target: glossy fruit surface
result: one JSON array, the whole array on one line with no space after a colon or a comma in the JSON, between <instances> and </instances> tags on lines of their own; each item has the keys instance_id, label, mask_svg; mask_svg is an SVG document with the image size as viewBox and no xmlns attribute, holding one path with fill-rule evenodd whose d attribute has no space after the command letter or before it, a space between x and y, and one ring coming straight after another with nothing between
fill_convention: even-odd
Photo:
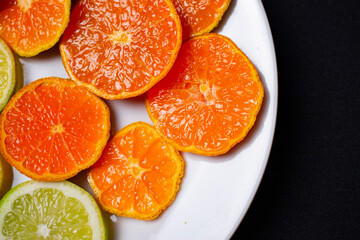
<instances>
[{"instance_id":1,"label":"glossy fruit surface","mask_svg":"<svg viewBox=\"0 0 360 240\"><path fill-rule=\"evenodd\" d=\"M184 170L184 163L178 152L171 145L165 141L157 131L151 125L141 122L137 122L127 126L118 132L108 143L101 157L91 169L88 175L88 180L101 206L107 211L122 216L146 220L156 218L174 199L179 187Z\"/></svg>"},{"instance_id":2,"label":"glossy fruit surface","mask_svg":"<svg viewBox=\"0 0 360 240\"><path fill-rule=\"evenodd\" d=\"M83 0L73 9L69 26L66 30L60 45L61 54L65 68L72 80L84 86L97 95L107 99L117 99L133 97L144 93L167 74L175 60L181 45L181 23L171 0L151 0L129 1L101 0L97 1L91 0Z\"/></svg>"},{"instance_id":3,"label":"glossy fruit surface","mask_svg":"<svg viewBox=\"0 0 360 240\"><path fill-rule=\"evenodd\" d=\"M102 240L106 240L106 234L104 224L99 207L89 193L76 185L66 181L53 183L47 182L29 181L18 185L9 191L0 202L0 239L50 240L55 239Z\"/></svg>"},{"instance_id":4,"label":"glossy fruit surface","mask_svg":"<svg viewBox=\"0 0 360 240\"><path fill-rule=\"evenodd\" d=\"M15 62L14 57L11 51L5 42L0 38L0 112L1 112L9 100L11 96L14 92L16 87L16 77Z\"/></svg>"},{"instance_id":5,"label":"glossy fruit surface","mask_svg":"<svg viewBox=\"0 0 360 240\"><path fill-rule=\"evenodd\" d=\"M264 92L263 87L255 67L241 50L228 38L218 34L209 34L191 39L183 44L177 60L169 74L158 84L149 91L147 97L147 109L150 117L163 136L179 150L192 152L204 155L217 155L225 153L245 137L255 121L262 103Z\"/></svg>"},{"instance_id":6,"label":"glossy fruit surface","mask_svg":"<svg viewBox=\"0 0 360 240\"><path fill-rule=\"evenodd\" d=\"M2 0L0 7L0 36L18 55L28 57L34 56L41 52L46 50L55 45L64 31L69 21L71 0Z\"/></svg>"},{"instance_id":7,"label":"glossy fruit surface","mask_svg":"<svg viewBox=\"0 0 360 240\"><path fill-rule=\"evenodd\" d=\"M3 155L9 163L22 173L35 180L54 181L59 181L73 176L80 171L92 165L100 156L109 136L110 126L110 116L108 108L102 100L82 87L68 80L53 77L40 79L27 85L14 95L5 108L0 119L0 148Z\"/></svg>"},{"instance_id":8,"label":"glossy fruit surface","mask_svg":"<svg viewBox=\"0 0 360 240\"><path fill-rule=\"evenodd\" d=\"M173 0L173 2L179 15L182 24L183 32L183 39L186 40L191 37L198 36L205 33L208 33L218 25L229 5L232 0Z\"/></svg>"}]
</instances>

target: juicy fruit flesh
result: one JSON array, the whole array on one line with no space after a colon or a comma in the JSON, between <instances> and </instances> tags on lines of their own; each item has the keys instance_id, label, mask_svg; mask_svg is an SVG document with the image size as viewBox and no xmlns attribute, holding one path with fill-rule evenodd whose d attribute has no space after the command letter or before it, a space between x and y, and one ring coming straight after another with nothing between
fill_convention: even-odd
<instances>
[{"instance_id":1,"label":"juicy fruit flesh","mask_svg":"<svg viewBox=\"0 0 360 240\"><path fill-rule=\"evenodd\" d=\"M10 50L2 40L0 38L0 112L2 111L10 97L15 87L15 65L14 60L12 54Z\"/></svg>"},{"instance_id":2,"label":"juicy fruit flesh","mask_svg":"<svg viewBox=\"0 0 360 240\"><path fill-rule=\"evenodd\" d=\"M89 84L105 94L116 95L126 92L133 92L143 89L155 78L159 78L171 62L172 58L177 54L178 49L177 45L179 33L175 18L165 0L138 1L134 4L129 1L121 3L113 1L101 1L95 2L90 0L86 0L77 5L72 13L69 27L65 32L61 45L71 72L79 81Z\"/></svg>"},{"instance_id":3,"label":"juicy fruit flesh","mask_svg":"<svg viewBox=\"0 0 360 240\"><path fill-rule=\"evenodd\" d=\"M0 51L0 89L2 90L0 93L0 98L2 98L3 90L5 90L8 86L9 83L10 85L9 79L10 81L9 77L10 77L8 73L9 73L9 68L11 68L11 66L9 60L5 54L4 55L3 51Z\"/></svg>"},{"instance_id":4,"label":"juicy fruit flesh","mask_svg":"<svg viewBox=\"0 0 360 240\"><path fill-rule=\"evenodd\" d=\"M106 206L122 212L126 216L134 216L133 212L140 214L150 215L157 211L172 200L177 189L177 185L180 177L179 174L182 165L172 147L167 143L157 134L153 128L146 125L140 125L115 136L108 144L104 151L102 156L92 169L90 173L91 178L97 189L95 192L101 192L100 201Z\"/></svg>"},{"instance_id":5,"label":"juicy fruit flesh","mask_svg":"<svg viewBox=\"0 0 360 240\"><path fill-rule=\"evenodd\" d=\"M194 147L203 151L220 151L227 148L236 140L244 136L253 122L262 101L262 86L250 62L246 61L244 56L226 40L213 34L187 41L180 51L179 56L172 69L164 80L149 91L147 100L149 105L149 110L156 125L164 135L182 147Z\"/></svg>"},{"instance_id":6,"label":"juicy fruit flesh","mask_svg":"<svg viewBox=\"0 0 360 240\"><path fill-rule=\"evenodd\" d=\"M113 34L109 36L113 41L114 44L119 44L123 45L126 44L130 44L132 40L131 37L131 35L129 33L121 31L116 31L118 32L114 32Z\"/></svg>"},{"instance_id":7,"label":"juicy fruit flesh","mask_svg":"<svg viewBox=\"0 0 360 240\"><path fill-rule=\"evenodd\" d=\"M175 6L181 20L183 31L183 39L185 40L192 36L198 35L206 30L208 33L211 29L207 30L210 27L218 22L225 11L230 1L224 0L215 0L201 1L179 0L172 0Z\"/></svg>"},{"instance_id":8,"label":"juicy fruit flesh","mask_svg":"<svg viewBox=\"0 0 360 240\"><path fill-rule=\"evenodd\" d=\"M79 200L71 197L66 197L60 190L48 188L42 188L18 197L13 203L10 210L6 213L1 231L3 236L7 237L6 239L79 239L92 239L93 234L92 229L89 224L89 218L87 210Z\"/></svg>"},{"instance_id":9,"label":"juicy fruit flesh","mask_svg":"<svg viewBox=\"0 0 360 240\"><path fill-rule=\"evenodd\" d=\"M10 109L6 114L6 118L4 124L6 150L10 156L24 168L38 175L49 174L60 175L78 171L98 154L98 143L108 135L107 128L104 122L108 113L102 104L99 104L100 100L91 95L84 88L77 86L71 82L62 80L62 86L59 81L54 83L50 82L41 83L31 91L25 92L21 97L16 100L15 106Z\"/></svg>"},{"instance_id":10,"label":"juicy fruit flesh","mask_svg":"<svg viewBox=\"0 0 360 240\"><path fill-rule=\"evenodd\" d=\"M30 9L32 2L32 0L17 0L18 4L18 5L20 8L21 9L25 12Z\"/></svg>"},{"instance_id":11,"label":"juicy fruit flesh","mask_svg":"<svg viewBox=\"0 0 360 240\"><path fill-rule=\"evenodd\" d=\"M66 1L59 0L57 1L23 0L19 0L17 1L7 1L0 8L0 37L4 39L18 54L23 55L31 54L30 56L35 55L39 52L48 48L55 44L60 34L59 32L63 28L67 18L69 9L65 9Z\"/></svg>"}]
</instances>

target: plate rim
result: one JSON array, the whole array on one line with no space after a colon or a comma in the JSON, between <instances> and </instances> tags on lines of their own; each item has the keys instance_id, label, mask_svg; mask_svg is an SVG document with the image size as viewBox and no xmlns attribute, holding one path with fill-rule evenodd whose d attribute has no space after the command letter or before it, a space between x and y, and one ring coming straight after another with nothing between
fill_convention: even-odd
<instances>
[{"instance_id":1,"label":"plate rim","mask_svg":"<svg viewBox=\"0 0 360 240\"><path fill-rule=\"evenodd\" d=\"M260 12L263 17L266 30L269 40L270 51L272 58L273 63L274 85L273 99L274 103L274 110L273 114L272 119L273 124L271 125L270 134L270 143L266 150L266 160L262 164L260 169L260 173L257 177L256 182L251 193L250 194L248 199L237 220L234 224L231 230L227 235L226 239L231 239L240 225L250 207L259 188L261 182L264 175L267 164L268 163L274 139L276 124L277 120L278 98L278 73L276 55L274 42L271 29L265 9L261 0L257 0L257 2Z\"/></svg>"}]
</instances>

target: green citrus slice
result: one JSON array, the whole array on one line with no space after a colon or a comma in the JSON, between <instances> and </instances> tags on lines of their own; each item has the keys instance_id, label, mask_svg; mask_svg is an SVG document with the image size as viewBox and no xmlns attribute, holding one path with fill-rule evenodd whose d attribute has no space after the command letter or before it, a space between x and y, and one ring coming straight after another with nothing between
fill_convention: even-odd
<instances>
[{"instance_id":1,"label":"green citrus slice","mask_svg":"<svg viewBox=\"0 0 360 240\"><path fill-rule=\"evenodd\" d=\"M5 160L1 154L0 155L0 200L6 192L11 188L13 177L13 172L12 168Z\"/></svg>"},{"instance_id":2,"label":"green citrus slice","mask_svg":"<svg viewBox=\"0 0 360 240\"><path fill-rule=\"evenodd\" d=\"M16 84L15 71L15 63L13 55L10 49L5 42L1 39L0 40L0 112L1 112L9 100L11 96L15 89Z\"/></svg>"},{"instance_id":3,"label":"green citrus slice","mask_svg":"<svg viewBox=\"0 0 360 240\"><path fill-rule=\"evenodd\" d=\"M17 186L9 191L0 202L0 239L21 239L34 240L40 239L44 240L61 239L75 239L80 240L84 239L91 240L89 239L97 240L106 239L105 229L101 213L95 201L88 192L74 184L66 181L60 182L48 182L28 181Z\"/></svg>"}]
</instances>

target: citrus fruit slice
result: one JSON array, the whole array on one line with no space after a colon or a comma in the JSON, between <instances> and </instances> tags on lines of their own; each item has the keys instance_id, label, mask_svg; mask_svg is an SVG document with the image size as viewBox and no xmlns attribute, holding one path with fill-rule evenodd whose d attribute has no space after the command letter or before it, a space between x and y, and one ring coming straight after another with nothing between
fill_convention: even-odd
<instances>
[{"instance_id":1,"label":"citrus fruit slice","mask_svg":"<svg viewBox=\"0 0 360 240\"><path fill-rule=\"evenodd\" d=\"M182 24L183 34L183 40L187 40L188 38L201 35L205 33L208 33L218 25L229 5L232 0L209 0L205 1L191 0L173 0L173 2L179 15Z\"/></svg>"},{"instance_id":2,"label":"citrus fruit slice","mask_svg":"<svg viewBox=\"0 0 360 240\"><path fill-rule=\"evenodd\" d=\"M1 39L0 40L0 112L1 112L9 100L15 89L16 85L15 61L11 51L5 42Z\"/></svg>"},{"instance_id":3,"label":"citrus fruit slice","mask_svg":"<svg viewBox=\"0 0 360 240\"><path fill-rule=\"evenodd\" d=\"M127 98L139 95L145 92L166 75L174 63L181 45L181 23L171 0L151 0L129 1L101 0L97 1L89 0L84 0L77 5L72 12L69 25L65 32L60 45L60 50L64 65L71 79L84 86L97 95L107 99L118 99Z\"/></svg>"},{"instance_id":4,"label":"citrus fruit slice","mask_svg":"<svg viewBox=\"0 0 360 240\"><path fill-rule=\"evenodd\" d=\"M0 239L26 239L30 240L45 239L58 239L97 240L106 239L106 232L100 210L96 203L89 193L76 185L66 181L53 183L49 182L29 181L18 185L9 191L0 202Z\"/></svg>"},{"instance_id":5,"label":"citrus fruit slice","mask_svg":"<svg viewBox=\"0 0 360 240\"><path fill-rule=\"evenodd\" d=\"M82 87L68 80L53 77L38 80L29 84L16 93L5 108L0 118L0 149L6 160L20 172L35 180L58 181L71 177L80 171L92 165L99 157L109 137L110 125L109 109L103 101Z\"/></svg>"},{"instance_id":6,"label":"citrus fruit slice","mask_svg":"<svg viewBox=\"0 0 360 240\"><path fill-rule=\"evenodd\" d=\"M54 46L64 31L69 20L71 0L16 0L7 0L0 5L0 36L19 56L29 57L33 56Z\"/></svg>"},{"instance_id":7,"label":"citrus fruit slice","mask_svg":"<svg viewBox=\"0 0 360 240\"><path fill-rule=\"evenodd\" d=\"M153 126L142 122L138 122L129 125L118 132L108 143L101 157L90 170L88 176L88 180L101 206L107 211L122 216L146 220L154 219L173 201L178 190L184 170L184 163L178 152L168 143L163 139Z\"/></svg>"},{"instance_id":8,"label":"citrus fruit slice","mask_svg":"<svg viewBox=\"0 0 360 240\"><path fill-rule=\"evenodd\" d=\"M1 154L0 155L0 199L2 198L5 193L9 190L10 190L12 184L13 178L13 172L12 168L5 160Z\"/></svg>"},{"instance_id":9,"label":"citrus fruit slice","mask_svg":"<svg viewBox=\"0 0 360 240\"><path fill-rule=\"evenodd\" d=\"M204 155L218 155L226 152L245 137L254 123L262 102L264 91L257 72L254 66L246 56L229 38L216 34L208 34L188 40L184 43L177 60L169 74L148 92L146 103L148 112L156 128L158 128L164 137L174 145L178 150L191 152Z\"/></svg>"}]
</instances>

